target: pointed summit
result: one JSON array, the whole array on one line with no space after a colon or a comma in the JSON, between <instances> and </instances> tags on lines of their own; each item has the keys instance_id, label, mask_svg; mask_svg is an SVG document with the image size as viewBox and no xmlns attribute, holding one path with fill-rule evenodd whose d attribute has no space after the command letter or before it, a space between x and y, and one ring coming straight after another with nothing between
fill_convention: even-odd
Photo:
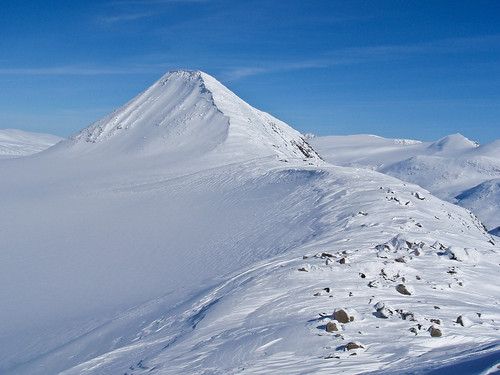
<instances>
[{"instance_id":1,"label":"pointed summit","mask_svg":"<svg viewBox=\"0 0 500 375\"><path fill-rule=\"evenodd\" d=\"M436 153L444 154L460 152L473 149L479 147L478 143L470 140L462 135L458 133L447 136L433 143L427 147L427 149Z\"/></svg>"},{"instance_id":2,"label":"pointed summit","mask_svg":"<svg viewBox=\"0 0 500 375\"><path fill-rule=\"evenodd\" d=\"M299 133L281 121L252 107L238 97L214 78L200 71L176 70L167 73L149 88L121 107L91 125L72 137L67 141L79 150L102 152L116 154L139 154L143 155L168 154L199 155L215 152L239 159L274 155L290 158L321 158Z\"/></svg>"}]
</instances>

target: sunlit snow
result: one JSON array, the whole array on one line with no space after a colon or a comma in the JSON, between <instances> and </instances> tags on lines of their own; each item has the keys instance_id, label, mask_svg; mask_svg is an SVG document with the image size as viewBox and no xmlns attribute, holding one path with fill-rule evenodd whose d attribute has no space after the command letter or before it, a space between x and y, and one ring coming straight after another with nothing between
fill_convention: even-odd
<instances>
[{"instance_id":1,"label":"sunlit snow","mask_svg":"<svg viewBox=\"0 0 500 375\"><path fill-rule=\"evenodd\" d=\"M277 119L248 105L213 78L199 71L170 71L145 92L76 135L39 154L0 161L0 191L2 195L0 285L0 373L5 374L247 374L362 373L380 374L425 373L436 370L460 373L460 368L492 373L500 362L499 246L473 213L436 197L421 187L372 170L335 166L322 159L299 133Z\"/></svg>"}]
</instances>

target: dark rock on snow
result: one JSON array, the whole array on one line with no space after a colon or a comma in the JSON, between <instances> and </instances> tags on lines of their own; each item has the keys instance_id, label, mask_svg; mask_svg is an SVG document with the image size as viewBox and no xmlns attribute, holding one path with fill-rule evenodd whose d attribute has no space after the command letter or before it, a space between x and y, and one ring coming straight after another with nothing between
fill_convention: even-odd
<instances>
[{"instance_id":1,"label":"dark rock on snow","mask_svg":"<svg viewBox=\"0 0 500 375\"><path fill-rule=\"evenodd\" d=\"M335 311L333 316L335 320L336 320L340 323L348 323L350 320L349 316L345 310L341 309Z\"/></svg>"}]
</instances>

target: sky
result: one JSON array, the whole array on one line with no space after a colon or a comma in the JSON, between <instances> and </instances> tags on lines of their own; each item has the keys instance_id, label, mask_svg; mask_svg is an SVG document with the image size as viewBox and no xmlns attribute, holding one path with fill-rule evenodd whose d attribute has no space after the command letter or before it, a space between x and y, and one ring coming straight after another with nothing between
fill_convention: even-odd
<instances>
[{"instance_id":1,"label":"sky","mask_svg":"<svg viewBox=\"0 0 500 375\"><path fill-rule=\"evenodd\" d=\"M275 116L301 132L322 135L372 134L392 138L404 138L432 141L456 132L483 144L499 138L500 120L500 1L426 0L416 1L298 0L49 0L43 1L7 0L2 2L0 18L0 129L12 128L58 135L66 137L86 127L143 91L170 69L198 69L212 75L248 103Z\"/></svg>"}]
</instances>

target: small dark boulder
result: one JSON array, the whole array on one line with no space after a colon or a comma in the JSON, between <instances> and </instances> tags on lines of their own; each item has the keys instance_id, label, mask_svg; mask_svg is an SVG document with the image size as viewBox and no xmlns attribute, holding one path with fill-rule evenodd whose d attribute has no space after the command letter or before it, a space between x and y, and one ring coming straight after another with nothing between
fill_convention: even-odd
<instances>
[{"instance_id":1,"label":"small dark boulder","mask_svg":"<svg viewBox=\"0 0 500 375\"><path fill-rule=\"evenodd\" d=\"M431 337L441 337L442 335L442 334L441 330L432 326L429 329L429 330Z\"/></svg>"},{"instance_id":2,"label":"small dark boulder","mask_svg":"<svg viewBox=\"0 0 500 375\"><path fill-rule=\"evenodd\" d=\"M344 350L352 350L361 348L365 348L363 346L354 342L349 342L349 343L345 345Z\"/></svg>"},{"instance_id":3,"label":"small dark boulder","mask_svg":"<svg viewBox=\"0 0 500 375\"><path fill-rule=\"evenodd\" d=\"M381 283L377 280L372 280L374 281L370 281L367 285L369 286L367 287L373 288L377 288L380 284Z\"/></svg>"},{"instance_id":4,"label":"small dark boulder","mask_svg":"<svg viewBox=\"0 0 500 375\"><path fill-rule=\"evenodd\" d=\"M342 309L339 309L335 311L333 316L335 320L336 320L340 323L348 323L350 320L350 318L346 311Z\"/></svg>"},{"instance_id":5,"label":"small dark boulder","mask_svg":"<svg viewBox=\"0 0 500 375\"><path fill-rule=\"evenodd\" d=\"M464 327L469 327L474 323L469 319L461 315L456 319L456 323L457 323Z\"/></svg>"},{"instance_id":6,"label":"small dark boulder","mask_svg":"<svg viewBox=\"0 0 500 375\"><path fill-rule=\"evenodd\" d=\"M329 332L339 331L339 330L336 323L334 322L330 322L328 323L327 323L326 327L326 331Z\"/></svg>"},{"instance_id":7,"label":"small dark boulder","mask_svg":"<svg viewBox=\"0 0 500 375\"><path fill-rule=\"evenodd\" d=\"M411 295L411 293L404 284L398 284L396 288L396 289L400 294L407 295Z\"/></svg>"}]
</instances>

